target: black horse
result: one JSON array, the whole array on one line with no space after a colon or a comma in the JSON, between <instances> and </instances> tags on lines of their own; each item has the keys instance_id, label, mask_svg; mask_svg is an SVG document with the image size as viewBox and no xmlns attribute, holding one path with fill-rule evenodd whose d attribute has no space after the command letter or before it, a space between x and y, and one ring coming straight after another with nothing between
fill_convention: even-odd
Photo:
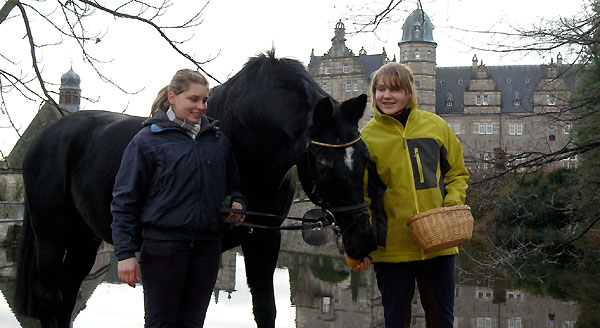
<instances>
[{"instance_id":1,"label":"black horse","mask_svg":"<svg viewBox=\"0 0 600 328\"><path fill-rule=\"evenodd\" d=\"M280 215L277 220L270 216L247 215L246 222L273 227L280 226L291 207L295 187L291 169L296 163L301 183L312 201L333 213L337 224L341 229L346 252L353 258L362 258L376 247L369 225L362 182L368 151L359 134L357 124L365 109L367 96L363 95L340 104L331 99L312 79L300 62L290 59L277 59L272 52L251 59L238 74L214 90L210 97L208 115L221 120L221 127L231 140L238 159L244 194L249 198L248 211ZM111 242L110 224L112 220L109 207L114 180L125 145L140 129L144 118L103 111L82 111L67 116L45 128L31 145L23 163L23 172L26 194L26 207L21 237L17 277L16 306L18 312L39 318L43 327L69 327L78 289L94 262L97 249L102 240ZM248 284L252 293L255 319L258 327L274 327L276 313L272 281L280 246L280 231L273 229L254 229L252 233L240 233L235 230L223 238L224 250L241 245L244 254Z\"/></svg>"}]
</instances>

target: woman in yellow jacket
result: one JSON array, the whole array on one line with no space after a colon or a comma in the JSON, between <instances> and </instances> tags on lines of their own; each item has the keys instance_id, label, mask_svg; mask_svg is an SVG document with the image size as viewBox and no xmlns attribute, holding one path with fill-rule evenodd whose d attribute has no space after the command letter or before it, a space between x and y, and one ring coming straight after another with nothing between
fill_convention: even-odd
<instances>
[{"instance_id":1,"label":"woman in yellow jacket","mask_svg":"<svg viewBox=\"0 0 600 328\"><path fill-rule=\"evenodd\" d=\"M413 239L407 226L407 219L418 213L435 208L464 204L469 174L465 167L462 147L458 139L445 121L437 115L419 110L416 101L414 77L410 69L402 64L390 63L383 66L373 75L371 92L374 105L375 116L362 130L362 137L369 150L371 163L365 175L365 197L370 206L371 222L379 246L371 255L384 308L385 327L409 327L411 315L410 310L416 282L419 289L422 304L425 311L427 327L453 327L454 292L455 284L454 274L455 256L458 252L457 246L426 254Z\"/></svg>"}]
</instances>

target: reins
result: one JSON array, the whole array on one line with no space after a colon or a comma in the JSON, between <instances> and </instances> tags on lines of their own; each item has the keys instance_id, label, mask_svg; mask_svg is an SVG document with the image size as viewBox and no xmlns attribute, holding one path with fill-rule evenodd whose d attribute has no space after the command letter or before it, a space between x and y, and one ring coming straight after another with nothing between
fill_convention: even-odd
<instances>
[{"instance_id":1,"label":"reins","mask_svg":"<svg viewBox=\"0 0 600 328\"><path fill-rule=\"evenodd\" d=\"M285 216L281 216L273 214L250 211L245 211L233 209L223 209L219 212L226 214L232 213L256 216L269 217L281 219L290 219L305 222L313 222L309 224L303 223L299 225L281 226L275 227L256 224L242 221L238 221L232 218L226 217L224 218L224 222L228 223L235 224L253 229L255 228L271 230L307 230L318 229L333 225L336 219L330 220L326 218L330 214L333 218L333 214L321 211L326 216L318 218L320 220Z\"/></svg>"}]
</instances>

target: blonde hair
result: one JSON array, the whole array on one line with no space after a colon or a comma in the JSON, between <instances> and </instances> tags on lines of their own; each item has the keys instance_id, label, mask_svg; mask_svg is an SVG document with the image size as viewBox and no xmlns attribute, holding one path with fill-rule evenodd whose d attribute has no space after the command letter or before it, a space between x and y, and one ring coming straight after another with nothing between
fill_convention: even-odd
<instances>
[{"instance_id":1,"label":"blonde hair","mask_svg":"<svg viewBox=\"0 0 600 328\"><path fill-rule=\"evenodd\" d=\"M414 77L411 69L406 65L394 62L389 63L384 65L372 74L371 97L375 105L375 96L378 83L382 82L388 89L397 91L398 90L402 90L411 95L410 106L412 107L416 102L416 89Z\"/></svg>"},{"instance_id":2,"label":"blonde hair","mask_svg":"<svg viewBox=\"0 0 600 328\"><path fill-rule=\"evenodd\" d=\"M165 111L169 108L170 104L168 100L168 94L171 90L177 95L189 90L190 84L197 83L205 86L208 88L209 85L207 80L200 72L189 69L181 69L174 75L169 85L162 88L158 93L156 98L152 104L150 116L154 116L156 110L160 110Z\"/></svg>"}]
</instances>

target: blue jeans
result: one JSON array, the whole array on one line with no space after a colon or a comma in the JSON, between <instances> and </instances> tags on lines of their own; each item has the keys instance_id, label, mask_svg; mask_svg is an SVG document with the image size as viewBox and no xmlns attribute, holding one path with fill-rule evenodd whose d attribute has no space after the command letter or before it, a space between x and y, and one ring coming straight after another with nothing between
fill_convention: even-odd
<instances>
[{"instance_id":1,"label":"blue jeans","mask_svg":"<svg viewBox=\"0 0 600 328\"><path fill-rule=\"evenodd\" d=\"M411 305L415 289L415 281L419 289L421 303L425 311L426 327L453 327L454 290L455 286L455 255L448 255L420 261L393 263L375 263L374 266L378 287L381 293L385 320L385 328L410 327L411 315Z\"/></svg>"},{"instance_id":2,"label":"blue jeans","mask_svg":"<svg viewBox=\"0 0 600 328\"><path fill-rule=\"evenodd\" d=\"M221 240L176 241L144 239L140 254L140 267L144 294L145 328L195 328L203 326L206 313L216 281L221 259Z\"/></svg>"}]
</instances>

